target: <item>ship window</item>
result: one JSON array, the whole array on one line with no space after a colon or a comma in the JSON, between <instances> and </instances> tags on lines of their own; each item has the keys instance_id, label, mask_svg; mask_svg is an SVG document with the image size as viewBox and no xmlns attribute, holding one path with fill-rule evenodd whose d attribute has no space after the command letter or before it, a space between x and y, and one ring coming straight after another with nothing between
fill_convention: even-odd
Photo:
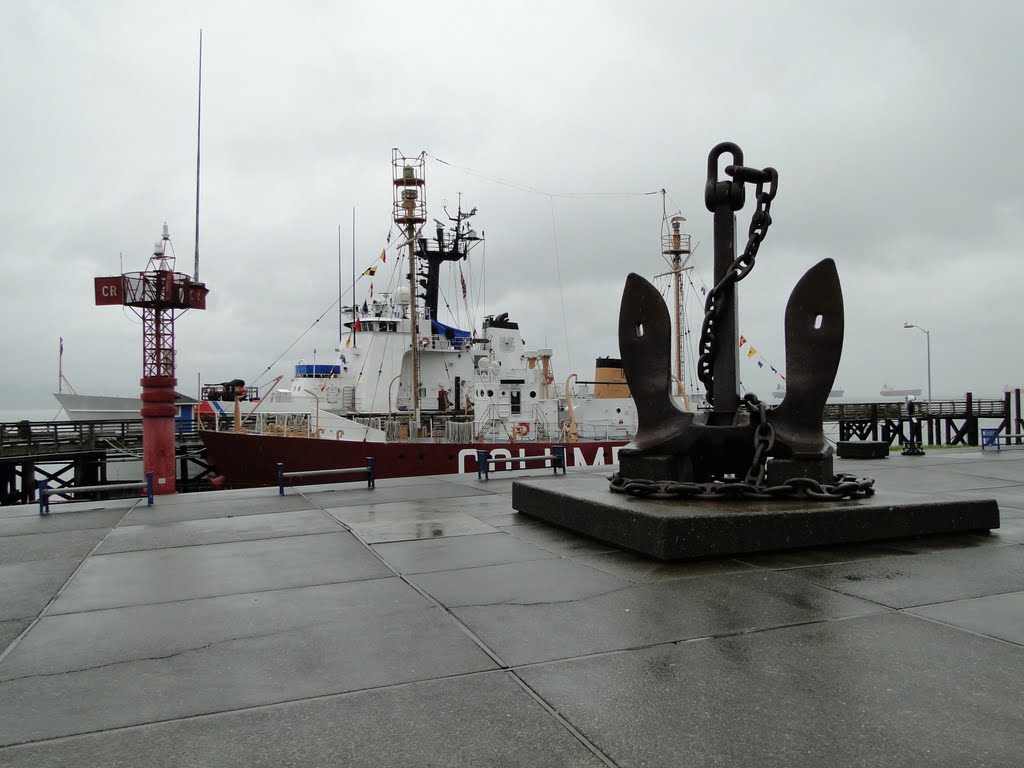
<instances>
[{"instance_id":1,"label":"ship window","mask_svg":"<svg viewBox=\"0 0 1024 768\"><path fill-rule=\"evenodd\" d=\"M487 397L492 398L494 395L494 391L492 390L487 390Z\"/></svg>"},{"instance_id":2,"label":"ship window","mask_svg":"<svg viewBox=\"0 0 1024 768\"><path fill-rule=\"evenodd\" d=\"M506 396L506 391L503 390L501 393L502 398L503 397Z\"/></svg>"},{"instance_id":3,"label":"ship window","mask_svg":"<svg viewBox=\"0 0 1024 768\"><path fill-rule=\"evenodd\" d=\"M621 413L621 408L617 408L616 411L616 413Z\"/></svg>"},{"instance_id":4,"label":"ship window","mask_svg":"<svg viewBox=\"0 0 1024 768\"><path fill-rule=\"evenodd\" d=\"M536 391L530 391L529 396L532 399L537 397L537 395Z\"/></svg>"}]
</instances>

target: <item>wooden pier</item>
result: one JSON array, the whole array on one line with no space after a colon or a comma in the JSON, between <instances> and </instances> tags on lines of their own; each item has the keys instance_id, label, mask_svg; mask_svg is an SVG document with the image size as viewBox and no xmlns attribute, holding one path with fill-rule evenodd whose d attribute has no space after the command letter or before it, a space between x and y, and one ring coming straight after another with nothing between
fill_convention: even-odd
<instances>
[{"instance_id":1,"label":"wooden pier","mask_svg":"<svg viewBox=\"0 0 1024 768\"><path fill-rule=\"evenodd\" d=\"M142 461L142 419L117 421L55 421L39 422L25 421L0 423L0 504L32 503L36 498L37 481L46 480L52 489L113 484L118 481L108 479L109 469L114 462ZM176 425L176 456L179 463L177 485L179 491L196 490L205 486L205 480L211 473L211 468L204 462L205 452L193 421L179 421ZM96 492L89 494L78 494L76 498L95 498ZM73 497L69 492L58 496Z\"/></svg>"},{"instance_id":2,"label":"wooden pier","mask_svg":"<svg viewBox=\"0 0 1024 768\"><path fill-rule=\"evenodd\" d=\"M1021 389L1006 392L1003 399L975 399L971 392L958 400L934 400L930 403L915 400L916 414L910 415L904 402L866 403L832 403L825 405L824 422L839 424L839 441L866 440L903 444L913 439L925 445L979 446L980 420L999 421L998 430L1007 434L1020 434L1024 425L1021 412Z\"/></svg>"}]
</instances>

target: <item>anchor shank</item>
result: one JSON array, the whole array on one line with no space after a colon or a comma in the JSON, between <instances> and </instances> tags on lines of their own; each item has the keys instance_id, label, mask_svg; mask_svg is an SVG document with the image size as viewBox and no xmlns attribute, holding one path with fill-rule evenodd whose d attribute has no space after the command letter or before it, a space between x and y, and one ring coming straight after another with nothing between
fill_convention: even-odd
<instances>
[{"instance_id":1,"label":"anchor shank","mask_svg":"<svg viewBox=\"0 0 1024 768\"><path fill-rule=\"evenodd\" d=\"M737 307L738 303L735 283L729 283L721 298L722 310L715 328L716 352L712 369L713 375L713 408L715 413L736 413L739 404L738 367L739 356ZM724 200L715 205L713 226L714 242L714 281L717 286L727 274L736 257L736 228L735 215L728 200Z\"/></svg>"}]
</instances>

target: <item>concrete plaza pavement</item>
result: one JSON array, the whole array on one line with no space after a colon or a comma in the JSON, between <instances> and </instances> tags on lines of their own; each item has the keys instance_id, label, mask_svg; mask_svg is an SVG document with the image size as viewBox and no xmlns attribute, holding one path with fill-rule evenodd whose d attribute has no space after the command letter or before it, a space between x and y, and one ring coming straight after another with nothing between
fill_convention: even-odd
<instances>
[{"instance_id":1,"label":"concrete plaza pavement","mask_svg":"<svg viewBox=\"0 0 1024 768\"><path fill-rule=\"evenodd\" d=\"M372 492L359 482L292 488L282 497L273 488L160 497L152 509L135 500L56 505L45 519L32 506L0 507L0 766L854 766L1017 766L1024 756L1024 450L942 449L921 456L837 462L837 470L875 477L879 486L928 497L997 499L1003 526L990 534L952 535L674 563L651 560L529 520L510 506L513 477L549 476L544 470L495 474L486 483L468 475L384 480Z\"/></svg>"}]
</instances>

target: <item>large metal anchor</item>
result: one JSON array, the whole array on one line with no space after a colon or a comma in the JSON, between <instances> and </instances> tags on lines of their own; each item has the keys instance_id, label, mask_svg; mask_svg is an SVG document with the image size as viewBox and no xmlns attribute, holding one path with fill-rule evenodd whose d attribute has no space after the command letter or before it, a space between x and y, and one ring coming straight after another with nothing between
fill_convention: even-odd
<instances>
[{"instance_id":1,"label":"large metal anchor","mask_svg":"<svg viewBox=\"0 0 1024 768\"><path fill-rule=\"evenodd\" d=\"M843 296L835 263L830 259L822 260L803 275L792 292L785 311L786 395L780 406L768 409L753 395L740 396L737 372L739 356L736 285L753 267L759 245L771 223L770 207L777 188L778 175L771 167L761 170L744 167L742 151L733 143L718 144L709 155L705 203L714 216L715 255L714 287L707 297L697 373L706 388L711 410L687 411L678 406L671 396L671 323L665 302L652 284L636 274L628 275L620 308L618 336L623 368L638 410L638 431L633 441L619 452L620 471L613 479L613 491L628 488L639 495L651 495L644 487L674 488L676 496L704 495L722 490L733 495L779 495L835 493L833 482L848 484L839 497L871 492L864 485L851 489L850 478L835 478L832 467L832 450L823 432L823 410L838 371L844 334ZM757 203L744 253L736 257L734 212L744 207L744 184L756 183ZM734 161L724 169L731 180L718 180L719 159L728 152Z\"/></svg>"}]
</instances>

